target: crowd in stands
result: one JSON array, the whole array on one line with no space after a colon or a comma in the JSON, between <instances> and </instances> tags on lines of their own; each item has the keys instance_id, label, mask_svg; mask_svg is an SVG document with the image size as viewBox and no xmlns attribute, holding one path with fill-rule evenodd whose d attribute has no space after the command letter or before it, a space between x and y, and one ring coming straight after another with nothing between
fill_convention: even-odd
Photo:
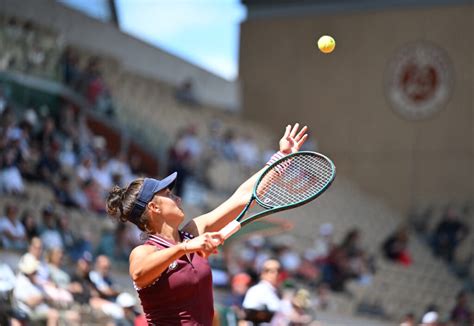
<instances>
[{"instance_id":1,"label":"crowd in stands","mask_svg":"<svg viewBox=\"0 0 474 326\"><path fill-rule=\"evenodd\" d=\"M472 212L470 204L467 203L463 205L447 205L437 217L435 215L435 206L430 206L418 213L411 216L411 221L415 230L430 248L434 256L448 264L452 271L460 277L471 279L468 285L474 291L474 281L471 280L474 276L474 252L471 246L462 258L459 254L460 247L466 243L470 237L472 242L472 227L474 227L472 220Z\"/></svg>"},{"instance_id":2,"label":"crowd in stands","mask_svg":"<svg viewBox=\"0 0 474 326\"><path fill-rule=\"evenodd\" d=\"M16 269L18 273L14 274L10 266L0 261L2 272L0 276L0 288L4 298L8 298L2 303L11 310L4 312L11 318L12 325L22 325L28 322L44 322L48 325L58 325L59 321L72 325L80 325L84 323L84 319L100 320L109 325L138 325L137 322L141 321L140 325L146 325L146 321L139 311L135 297L126 292L120 292L110 276L110 259L104 255L97 256L94 263L91 253L86 252L69 267L64 264L65 260L64 251L61 247L51 247L46 250L46 243L37 237L33 237L30 241L26 252L21 257Z\"/></svg>"}]
</instances>

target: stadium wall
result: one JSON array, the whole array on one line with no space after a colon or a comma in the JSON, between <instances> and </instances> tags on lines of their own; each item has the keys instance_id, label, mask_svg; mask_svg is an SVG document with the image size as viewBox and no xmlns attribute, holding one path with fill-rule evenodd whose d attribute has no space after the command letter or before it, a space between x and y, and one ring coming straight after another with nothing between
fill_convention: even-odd
<instances>
[{"instance_id":1,"label":"stadium wall","mask_svg":"<svg viewBox=\"0 0 474 326\"><path fill-rule=\"evenodd\" d=\"M137 74L162 81L174 86L178 86L186 80L191 79L193 83L193 88L199 101L206 105L236 111L240 106L239 82L228 81L166 52L139 40L119 30L113 25L97 20L63 5L53 0L0 0L0 13L32 21L58 31L63 37L66 43L88 50L94 53L101 54L117 59L124 69Z\"/></svg>"},{"instance_id":2,"label":"stadium wall","mask_svg":"<svg viewBox=\"0 0 474 326\"><path fill-rule=\"evenodd\" d=\"M474 199L474 131L473 84L474 10L471 2L467 4L367 10L339 11L319 13L315 10L293 15L265 15L265 8L260 5L258 15L252 15L252 6L249 7L249 19L241 25L240 74L243 99L243 113L246 118L258 121L278 132L286 121L301 121L310 125L321 151L334 158L338 171L359 184L364 190L382 197L397 209L406 210L412 206L430 202ZM413 120L405 118L394 109L387 96L386 80L390 64L398 50L424 42L434 44L445 53L453 72L448 102L437 112L424 119ZM324 34L329 34L336 38L336 49L331 55L323 55L316 47L317 38Z\"/></svg>"}]
</instances>

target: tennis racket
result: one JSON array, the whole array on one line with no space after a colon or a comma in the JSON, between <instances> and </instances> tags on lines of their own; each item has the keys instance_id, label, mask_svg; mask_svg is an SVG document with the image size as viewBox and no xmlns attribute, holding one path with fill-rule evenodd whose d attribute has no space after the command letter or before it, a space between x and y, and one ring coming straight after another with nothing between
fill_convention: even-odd
<instances>
[{"instance_id":1,"label":"tennis racket","mask_svg":"<svg viewBox=\"0 0 474 326\"><path fill-rule=\"evenodd\" d=\"M322 194L331 184L335 177L335 166L329 158L319 153L307 151L301 151L286 156L275 162L265 169L257 181L254 187L251 198L245 207L235 220L226 225L220 232L224 239L228 238L239 230L243 226L258 219L271 214L303 205L313 200ZM254 201L259 205L254 208L258 211L244 219L246 213Z\"/></svg>"}]
</instances>

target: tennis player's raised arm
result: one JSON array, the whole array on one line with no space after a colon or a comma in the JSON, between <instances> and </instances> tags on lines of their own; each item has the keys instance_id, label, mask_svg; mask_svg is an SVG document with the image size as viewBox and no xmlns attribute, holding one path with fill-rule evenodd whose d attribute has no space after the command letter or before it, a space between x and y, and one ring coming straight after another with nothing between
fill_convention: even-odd
<instances>
[{"instance_id":1,"label":"tennis player's raised arm","mask_svg":"<svg viewBox=\"0 0 474 326\"><path fill-rule=\"evenodd\" d=\"M242 184L238 188L229 199L210 212L195 218L188 223L184 228L185 231L195 235L203 234L205 232L216 232L220 230L230 222L235 219L249 201L254 187L260 175L265 167L252 176ZM279 142L280 152L286 155L299 151L299 150L308 137L307 132L308 128L305 126L299 130L300 125L297 123L293 126L287 125L283 136Z\"/></svg>"}]
</instances>

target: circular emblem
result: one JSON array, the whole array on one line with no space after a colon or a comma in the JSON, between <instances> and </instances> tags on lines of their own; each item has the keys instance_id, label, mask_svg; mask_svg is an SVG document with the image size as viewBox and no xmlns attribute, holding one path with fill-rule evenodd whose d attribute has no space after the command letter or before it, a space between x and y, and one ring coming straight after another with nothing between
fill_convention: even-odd
<instances>
[{"instance_id":1,"label":"circular emblem","mask_svg":"<svg viewBox=\"0 0 474 326\"><path fill-rule=\"evenodd\" d=\"M385 86L386 96L391 106L394 110L405 118L412 120L419 120L427 118L431 116L445 107L450 98L453 86L453 68L448 56L444 50L430 42L422 41L405 44L394 56L389 62L385 77Z\"/></svg>"},{"instance_id":2,"label":"circular emblem","mask_svg":"<svg viewBox=\"0 0 474 326\"><path fill-rule=\"evenodd\" d=\"M177 261L173 261L169 266L169 270L173 270L177 268L178 264L178 263Z\"/></svg>"}]
</instances>

